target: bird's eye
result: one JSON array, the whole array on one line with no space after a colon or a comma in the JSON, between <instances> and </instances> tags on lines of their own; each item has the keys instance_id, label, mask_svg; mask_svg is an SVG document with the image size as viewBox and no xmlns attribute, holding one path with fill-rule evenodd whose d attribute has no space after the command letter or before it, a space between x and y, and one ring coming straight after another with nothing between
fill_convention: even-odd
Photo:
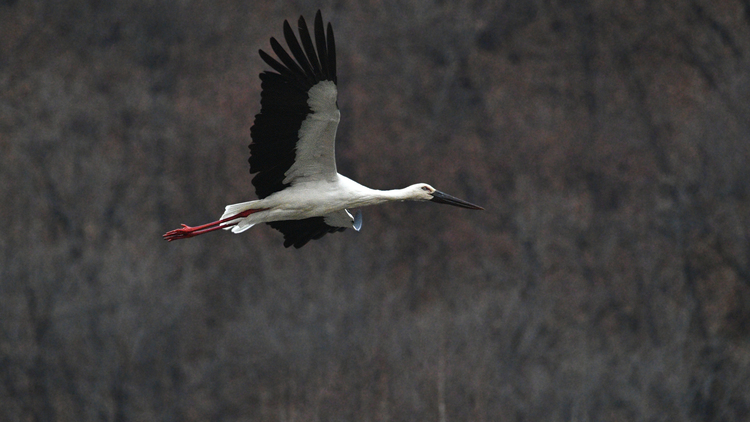
<instances>
[{"instance_id":1,"label":"bird's eye","mask_svg":"<svg viewBox=\"0 0 750 422\"><path fill-rule=\"evenodd\" d=\"M421 188L423 191L430 192L430 188L425 186L424 186Z\"/></svg>"}]
</instances>

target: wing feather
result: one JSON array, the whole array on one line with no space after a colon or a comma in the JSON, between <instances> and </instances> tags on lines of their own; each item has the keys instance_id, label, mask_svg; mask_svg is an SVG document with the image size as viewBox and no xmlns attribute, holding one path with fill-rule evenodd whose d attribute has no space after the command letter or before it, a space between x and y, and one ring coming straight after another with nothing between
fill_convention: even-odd
<instances>
[{"instance_id":1,"label":"wing feather","mask_svg":"<svg viewBox=\"0 0 750 422\"><path fill-rule=\"evenodd\" d=\"M361 226L361 215L359 212L356 219L346 210L342 210L319 217L315 217L299 220L286 220L267 223L268 225L284 234L284 247L294 246L296 248L300 248L311 240L317 240L329 233L341 232L349 228L354 228L358 231Z\"/></svg>"},{"instance_id":2,"label":"wing feather","mask_svg":"<svg viewBox=\"0 0 750 422\"><path fill-rule=\"evenodd\" d=\"M307 57L301 47L288 22L286 20L283 27L285 39L289 48L304 74L308 81L312 84L316 83L316 75Z\"/></svg>"},{"instance_id":3,"label":"wing feather","mask_svg":"<svg viewBox=\"0 0 750 422\"><path fill-rule=\"evenodd\" d=\"M337 83L336 70L336 57L334 36L332 26L329 22L327 29L327 46L328 64L331 80L335 83Z\"/></svg>"},{"instance_id":4,"label":"wing feather","mask_svg":"<svg viewBox=\"0 0 750 422\"><path fill-rule=\"evenodd\" d=\"M284 22L284 38L292 54L291 56L274 37L269 41L278 60L261 50L259 56L274 70L261 73L261 109L252 126L249 164L257 196L262 199L304 178L330 179L336 175L334 145L339 113L336 103L337 93L336 85L335 44L332 27L328 23L327 34L324 30L321 12L317 11L314 28L315 40L314 46L304 18L300 17L298 25L301 46L287 21Z\"/></svg>"},{"instance_id":5,"label":"wing feather","mask_svg":"<svg viewBox=\"0 0 750 422\"><path fill-rule=\"evenodd\" d=\"M315 22L314 26L316 46L321 63L323 78L329 80L333 80L330 75L328 56L327 51L327 44L325 38L323 22L321 13L318 11L315 18Z\"/></svg>"},{"instance_id":6,"label":"wing feather","mask_svg":"<svg viewBox=\"0 0 750 422\"><path fill-rule=\"evenodd\" d=\"M313 69L313 74L320 80L324 79L323 78L321 67L311 39L310 34L305 21L301 16L298 22L298 29L300 36L300 38L306 54L309 59Z\"/></svg>"},{"instance_id":7,"label":"wing feather","mask_svg":"<svg viewBox=\"0 0 750 422\"><path fill-rule=\"evenodd\" d=\"M304 86L310 85L314 85L314 78L307 79L307 76L300 66L289 55L277 40L272 37L269 41L274 52L281 61L283 65L289 69L294 77Z\"/></svg>"}]
</instances>

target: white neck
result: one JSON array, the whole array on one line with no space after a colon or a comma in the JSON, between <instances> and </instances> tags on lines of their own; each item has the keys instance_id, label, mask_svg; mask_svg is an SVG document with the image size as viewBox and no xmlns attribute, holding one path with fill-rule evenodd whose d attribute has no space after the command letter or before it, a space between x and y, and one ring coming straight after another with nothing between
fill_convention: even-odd
<instances>
[{"instance_id":1,"label":"white neck","mask_svg":"<svg viewBox=\"0 0 750 422\"><path fill-rule=\"evenodd\" d=\"M342 182L349 185L349 189L357 193L357 197L356 200L351 207L358 207L375 205L387 202L401 201L413 199L408 188L388 190L379 190L369 188L344 177L340 176Z\"/></svg>"},{"instance_id":2,"label":"white neck","mask_svg":"<svg viewBox=\"0 0 750 422\"><path fill-rule=\"evenodd\" d=\"M370 189L373 193L374 202L373 205L386 202L398 201L402 201L412 199L410 193L406 187L402 189L382 190L376 190Z\"/></svg>"}]
</instances>

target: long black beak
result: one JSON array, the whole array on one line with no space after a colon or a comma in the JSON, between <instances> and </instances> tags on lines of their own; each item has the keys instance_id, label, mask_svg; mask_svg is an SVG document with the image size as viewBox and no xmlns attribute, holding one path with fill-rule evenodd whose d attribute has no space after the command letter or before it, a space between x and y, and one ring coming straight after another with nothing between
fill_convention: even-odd
<instances>
[{"instance_id":1,"label":"long black beak","mask_svg":"<svg viewBox=\"0 0 750 422\"><path fill-rule=\"evenodd\" d=\"M430 200L433 202L451 205L469 209L480 210L485 210L482 207L468 202L452 196L440 191L436 190L432 193L433 198Z\"/></svg>"}]
</instances>

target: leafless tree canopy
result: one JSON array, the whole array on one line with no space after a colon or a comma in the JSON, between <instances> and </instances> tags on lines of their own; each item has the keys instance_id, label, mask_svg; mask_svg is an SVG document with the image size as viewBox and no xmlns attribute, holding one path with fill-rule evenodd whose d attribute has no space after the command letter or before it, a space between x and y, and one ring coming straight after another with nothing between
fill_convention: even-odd
<instances>
[{"instance_id":1,"label":"leafless tree canopy","mask_svg":"<svg viewBox=\"0 0 750 422\"><path fill-rule=\"evenodd\" d=\"M749 0L635 1L388 0L292 1L2 0L0 8L0 420L7 421L729 421L743 422L750 411L750 4ZM319 6L336 31L341 117L337 149L340 172L374 188L394 188L421 181L486 207L478 213L430 204L391 204L365 210L364 230L328 236L299 250L283 249L281 235L264 225L239 236L223 232L167 244L160 234L177 226L215 220L227 204L254 198L247 163L250 127L259 107L260 48L268 49L269 36L280 37L282 20L311 17Z\"/></svg>"}]
</instances>

